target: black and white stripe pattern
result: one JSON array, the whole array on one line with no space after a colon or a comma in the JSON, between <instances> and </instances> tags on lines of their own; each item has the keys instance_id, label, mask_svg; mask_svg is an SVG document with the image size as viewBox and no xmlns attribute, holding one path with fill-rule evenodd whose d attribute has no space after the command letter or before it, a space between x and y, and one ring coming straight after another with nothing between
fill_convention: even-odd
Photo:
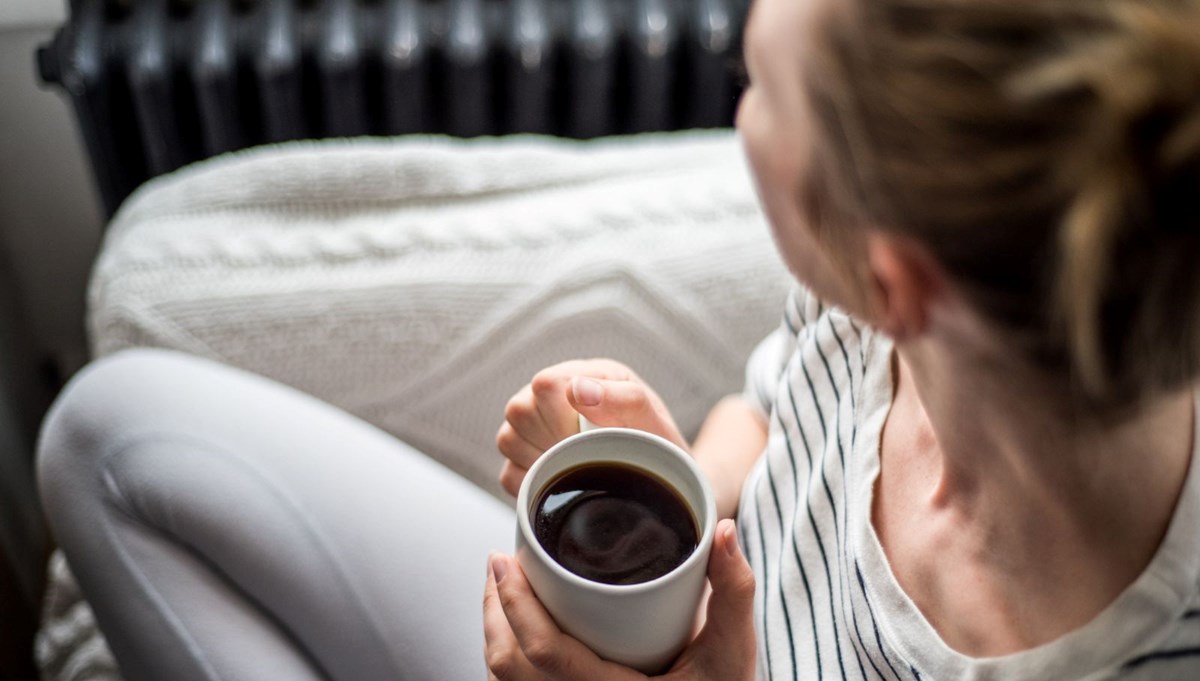
<instances>
[{"instance_id":1,"label":"black and white stripe pattern","mask_svg":"<svg viewBox=\"0 0 1200 681\"><path fill-rule=\"evenodd\" d=\"M888 636L890 605L873 592L860 560L860 528L854 521L869 522L869 509L854 506L869 503L869 497L853 492L863 488L853 457L878 456L860 443L877 448L882 415L869 413L890 407L891 394L864 394L865 386L890 385L891 344L841 311L828 308L801 287L789 299L780 329L761 343L748 364L745 397L769 418L768 450L746 481L739 515L741 539L759 580L754 613L759 635L759 678L774 680L841 679L916 681L938 678L939 669L924 669L901 654ZM1183 613L1170 639L1146 653L1131 653L1124 665L1098 674L1093 667L1086 678L1200 678L1200 593L1197 606ZM973 678L1022 678L1018 667L992 665L970 670Z\"/></svg>"},{"instance_id":2,"label":"black and white stripe pattern","mask_svg":"<svg viewBox=\"0 0 1200 681\"><path fill-rule=\"evenodd\" d=\"M1159 642L1149 651L1136 655L1123 664L1121 670L1124 677L1141 680L1174 679L1200 679L1200 593L1195 600L1180 616L1180 623L1164 641ZM1200 533L1200 527L1194 530Z\"/></svg>"}]
</instances>

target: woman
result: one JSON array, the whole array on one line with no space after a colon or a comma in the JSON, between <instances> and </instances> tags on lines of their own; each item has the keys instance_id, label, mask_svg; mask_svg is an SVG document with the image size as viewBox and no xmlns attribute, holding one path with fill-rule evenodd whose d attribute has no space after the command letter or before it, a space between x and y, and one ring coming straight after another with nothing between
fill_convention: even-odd
<instances>
[{"instance_id":1,"label":"woman","mask_svg":"<svg viewBox=\"0 0 1200 681\"><path fill-rule=\"evenodd\" d=\"M713 480L725 515L736 513L759 590L750 600L736 555L714 550L707 626L667 677L684 679L815 678L956 679L1200 678L1200 475L1194 472L1195 383L1200 337L1200 3L1186 1L1060 0L757 0L744 41L751 83L737 121L780 252L803 287L792 297L780 333L764 342L749 365L747 395L714 409L692 451ZM512 491L537 455L574 430L574 409L601 425L631 425L682 441L659 399L628 370L603 361L548 368L511 402L497 442L509 461L500 479ZM511 557L493 556L485 612L491 670L500 679L637 679L639 675L599 660L553 627Z\"/></svg>"},{"instance_id":2,"label":"woman","mask_svg":"<svg viewBox=\"0 0 1200 681\"><path fill-rule=\"evenodd\" d=\"M745 39L751 81L738 122L779 250L799 281L779 331L763 342L748 364L746 393L717 404L691 450L714 483L722 516L709 568L712 591L700 632L666 677L673 679L1193 678L1200 674L1200 481L1194 467L1195 381L1200 353L1200 225L1194 199L1200 176L1200 6L1181 0L758 0ZM478 583L485 548L511 542L512 512L385 437L287 390L194 360L157 353L132 353L102 362L72 384L47 423L41 447L41 487L57 533L129 678L478 678ZM508 460L500 479L511 492L540 453L576 428L576 411L598 424L636 426L686 444L654 391L616 361L589 360L550 367L511 400L496 441ZM486 661L493 679L639 679L642 675L602 660L555 628L511 556L491 556L483 601Z\"/></svg>"}]
</instances>

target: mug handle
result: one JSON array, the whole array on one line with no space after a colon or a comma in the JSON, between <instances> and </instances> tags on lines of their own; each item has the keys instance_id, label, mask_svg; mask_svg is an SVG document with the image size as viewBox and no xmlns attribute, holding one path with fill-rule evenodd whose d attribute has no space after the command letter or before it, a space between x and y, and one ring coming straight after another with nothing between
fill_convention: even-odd
<instances>
[{"instance_id":1,"label":"mug handle","mask_svg":"<svg viewBox=\"0 0 1200 681\"><path fill-rule=\"evenodd\" d=\"M589 421L586 417L581 414L578 415L579 430L580 434L597 428L597 426Z\"/></svg>"}]
</instances>

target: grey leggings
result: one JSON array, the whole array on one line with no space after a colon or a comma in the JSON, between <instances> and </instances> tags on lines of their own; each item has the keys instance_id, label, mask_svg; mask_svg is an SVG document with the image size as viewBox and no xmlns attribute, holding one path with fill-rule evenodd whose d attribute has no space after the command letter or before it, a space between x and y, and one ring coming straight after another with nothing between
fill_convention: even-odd
<instances>
[{"instance_id":1,"label":"grey leggings","mask_svg":"<svg viewBox=\"0 0 1200 681\"><path fill-rule=\"evenodd\" d=\"M510 508L397 440L321 402L264 379L202 360L161 351L128 351L97 362L72 381L49 415L40 442L39 477L44 503L54 531L129 681L379 679L455 681L484 678L481 602L488 550L511 550L515 522Z\"/></svg>"}]
</instances>

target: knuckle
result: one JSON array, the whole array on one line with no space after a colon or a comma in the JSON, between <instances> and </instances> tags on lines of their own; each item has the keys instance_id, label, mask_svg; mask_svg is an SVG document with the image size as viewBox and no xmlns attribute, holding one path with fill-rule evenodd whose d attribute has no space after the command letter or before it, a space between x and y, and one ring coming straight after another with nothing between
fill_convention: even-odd
<instances>
[{"instance_id":1,"label":"knuckle","mask_svg":"<svg viewBox=\"0 0 1200 681\"><path fill-rule=\"evenodd\" d=\"M498 429L495 438L495 442L497 449L504 453L507 453L507 448L511 442L511 434L510 436L511 427L506 423Z\"/></svg>"},{"instance_id":2,"label":"knuckle","mask_svg":"<svg viewBox=\"0 0 1200 681\"><path fill-rule=\"evenodd\" d=\"M519 438L518 435L511 425L506 424L497 432L496 441L497 448L508 458L512 458L511 454L515 453Z\"/></svg>"},{"instance_id":3,"label":"knuckle","mask_svg":"<svg viewBox=\"0 0 1200 681\"><path fill-rule=\"evenodd\" d=\"M510 399L506 405L504 410L505 420L514 425L528 417L530 412L533 407L522 395L517 395Z\"/></svg>"},{"instance_id":4,"label":"knuckle","mask_svg":"<svg viewBox=\"0 0 1200 681\"><path fill-rule=\"evenodd\" d=\"M530 386L533 393L539 397L551 394L557 390L561 382L560 373L553 368L539 371L531 381Z\"/></svg>"},{"instance_id":5,"label":"knuckle","mask_svg":"<svg viewBox=\"0 0 1200 681\"><path fill-rule=\"evenodd\" d=\"M627 395L627 402L630 407L641 410L651 405L648 393L645 387L637 383L630 383L630 388Z\"/></svg>"},{"instance_id":6,"label":"knuckle","mask_svg":"<svg viewBox=\"0 0 1200 681\"><path fill-rule=\"evenodd\" d=\"M610 358L595 358L594 362L597 366L601 367L611 375L615 380L628 380L640 382L640 380L635 373L625 364Z\"/></svg>"},{"instance_id":7,"label":"knuckle","mask_svg":"<svg viewBox=\"0 0 1200 681\"><path fill-rule=\"evenodd\" d=\"M519 405L510 410L506 410L506 421L510 425L514 435L518 435L527 434L535 432L539 429L540 419L537 413L537 408L532 404Z\"/></svg>"},{"instance_id":8,"label":"knuckle","mask_svg":"<svg viewBox=\"0 0 1200 681\"><path fill-rule=\"evenodd\" d=\"M505 490L515 497L524 478L525 471L514 466L506 466L501 472L499 478L499 482Z\"/></svg>"},{"instance_id":9,"label":"knuckle","mask_svg":"<svg viewBox=\"0 0 1200 681\"><path fill-rule=\"evenodd\" d=\"M527 642L524 648L524 654L531 664L540 671L552 675L560 670L562 666L562 659L559 654L559 648L551 637L537 637Z\"/></svg>"},{"instance_id":10,"label":"knuckle","mask_svg":"<svg viewBox=\"0 0 1200 681\"><path fill-rule=\"evenodd\" d=\"M520 595L516 592L512 590L500 589L498 592L498 597L502 606L506 613L514 611L514 609L519 608Z\"/></svg>"},{"instance_id":11,"label":"knuckle","mask_svg":"<svg viewBox=\"0 0 1200 681\"><path fill-rule=\"evenodd\" d=\"M507 646L489 646L486 652L486 663L490 673L500 681L509 681L514 678L517 665L513 650Z\"/></svg>"}]
</instances>

